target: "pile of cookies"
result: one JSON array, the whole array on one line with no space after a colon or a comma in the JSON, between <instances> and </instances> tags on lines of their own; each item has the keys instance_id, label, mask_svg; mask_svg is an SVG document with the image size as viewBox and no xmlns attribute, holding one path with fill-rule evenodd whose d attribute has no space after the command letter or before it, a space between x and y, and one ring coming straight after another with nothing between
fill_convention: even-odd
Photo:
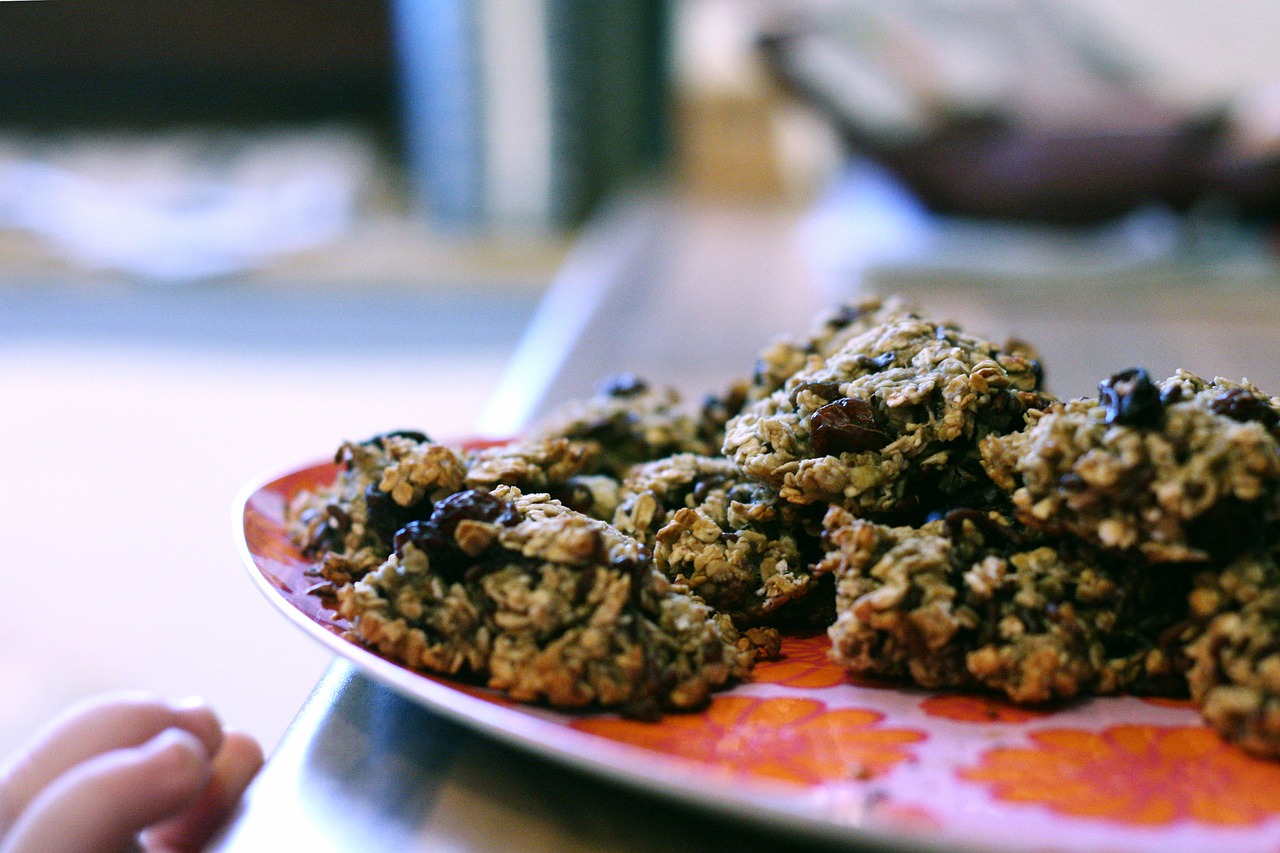
<instances>
[{"instance_id":1,"label":"pile of cookies","mask_svg":"<svg viewBox=\"0 0 1280 853\"><path fill-rule=\"evenodd\" d=\"M642 717L704 705L711 691L748 676L754 660L779 654L780 631L827 629L835 659L854 673L904 679L921 686L994 690L1025 704L1120 692L1193 697L1217 731L1257 753L1280 755L1280 471L1280 402L1250 385L1180 373L1158 382L1134 367L1103 380L1097 397L1060 401L1044 391L1037 354L1025 343L992 344L895 300L869 299L828 310L803 336L779 339L762 352L753 373L694 406L635 377L614 377L595 396L556 413L518 441L491 447L453 447L408 430L341 445L333 486L299 495L290 507L291 531L324 580L319 590L351 625L352 638L409 667L479 681L518 700L564 707L605 707Z\"/></svg>"}]
</instances>

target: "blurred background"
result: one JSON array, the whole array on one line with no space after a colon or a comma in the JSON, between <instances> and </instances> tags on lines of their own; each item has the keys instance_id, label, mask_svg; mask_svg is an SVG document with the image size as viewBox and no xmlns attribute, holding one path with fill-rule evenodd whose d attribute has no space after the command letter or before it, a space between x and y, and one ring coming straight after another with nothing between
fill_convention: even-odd
<instances>
[{"instance_id":1,"label":"blurred background","mask_svg":"<svg viewBox=\"0 0 1280 853\"><path fill-rule=\"evenodd\" d=\"M0 1L0 437L8 486L0 503L10 604L0 632L0 749L85 693L125 686L210 697L227 719L274 745L328 661L252 588L235 552L235 500L246 483L330 454L341 440L408 426L442 437L466 435L489 408L545 296L609 205L637 195L680 225L666 272L730 305L739 290L764 289L805 307L867 291L906 291L931 307L1039 342L1071 365L1056 377L1058 394L1089 393L1100 368L1127 367L1134 320L1159 320L1142 353L1156 373L1182 366L1280 388L1275 215L1280 211L1280 9L1266 0L1131 0L1123 5L1092 0L635 0L605 4L581 0L136 0L127 4ZM1239 333L1196 342L1206 315Z\"/></svg>"}]
</instances>

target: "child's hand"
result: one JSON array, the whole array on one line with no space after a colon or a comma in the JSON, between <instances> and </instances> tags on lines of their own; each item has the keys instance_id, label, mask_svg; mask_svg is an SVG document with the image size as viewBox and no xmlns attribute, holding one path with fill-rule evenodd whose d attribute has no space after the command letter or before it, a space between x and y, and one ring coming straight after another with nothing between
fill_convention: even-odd
<instances>
[{"instance_id":1,"label":"child's hand","mask_svg":"<svg viewBox=\"0 0 1280 853\"><path fill-rule=\"evenodd\" d=\"M201 702L168 703L145 695L114 695L76 706L53 722L0 770L0 850L4 853L110 853L142 849L157 851L188 851L202 848L232 811L264 760L260 746L248 735L224 731L214 713Z\"/></svg>"}]
</instances>

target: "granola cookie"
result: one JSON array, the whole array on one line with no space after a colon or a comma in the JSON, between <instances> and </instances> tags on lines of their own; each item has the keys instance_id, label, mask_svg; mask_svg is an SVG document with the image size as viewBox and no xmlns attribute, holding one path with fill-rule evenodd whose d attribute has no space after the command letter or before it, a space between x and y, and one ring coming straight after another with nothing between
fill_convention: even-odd
<instances>
[{"instance_id":1,"label":"granola cookie","mask_svg":"<svg viewBox=\"0 0 1280 853\"><path fill-rule=\"evenodd\" d=\"M491 489L501 485L513 485L526 492L547 491L563 485L574 477L594 471L601 449L592 442L572 441L562 438L554 438L501 444L476 450L466 454L465 488Z\"/></svg>"},{"instance_id":2,"label":"granola cookie","mask_svg":"<svg viewBox=\"0 0 1280 853\"><path fill-rule=\"evenodd\" d=\"M728 622L700 601L672 587L637 541L546 496L501 486L491 491L461 491L437 503L429 519L409 524L398 534L394 553L378 569L336 591L338 614L351 621L353 637L408 667L444 674L475 677L520 702L543 702L556 707L610 707L641 716L703 706L710 691L748 673L754 653Z\"/></svg>"},{"instance_id":3,"label":"granola cookie","mask_svg":"<svg viewBox=\"0 0 1280 853\"><path fill-rule=\"evenodd\" d=\"M1191 666L1186 674L1192 698L1196 701L1206 722L1225 738L1254 753L1272 757L1280 756L1280 569L1273 551L1242 555L1221 571L1209 570L1200 574L1190 599L1195 639L1186 647Z\"/></svg>"},{"instance_id":4,"label":"granola cookie","mask_svg":"<svg viewBox=\"0 0 1280 853\"><path fill-rule=\"evenodd\" d=\"M700 431L710 447L717 449L722 447L728 422L741 413L746 406L765 398L782 387L790 377L807 366L819 363L848 339L867 330L890 316L909 312L904 300L870 297L838 305L820 313L813 321L807 334L798 336L782 335L769 342L759 353L751 377L734 381L723 392L705 396L700 412Z\"/></svg>"},{"instance_id":5,"label":"granola cookie","mask_svg":"<svg viewBox=\"0 0 1280 853\"><path fill-rule=\"evenodd\" d=\"M326 578L340 582L361 576L378 566L390 554L396 532L410 521L428 517L436 500L462 489L466 476L466 463L463 452L432 441L421 432L401 431L376 436L361 442L343 442L334 458L341 467L331 487L299 493L288 507L287 517L290 533L305 555L321 557L321 570Z\"/></svg>"},{"instance_id":6,"label":"granola cookie","mask_svg":"<svg viewBox=\"0 0 1280 853\"><path fill-rule=\"evenodd\" d=\"M611 520L618 504L620 483L615 477L597 473L602 447L594 441L573 441L563 438L549 438L540 440L504 444L471 452L466 455L467 472L464 487L491 490L501 485L512 485L524 492L546 492L569 507L601 520Z\"/></svg>"},{"instance_id":7,"label":"granola cookie","mask_svg":"<svg viewBox=\"0 0 1280 853\"><path fill-rule=\"evenodd\" d=\"M685 410L678 392L669 388L655 388L633 375L612 376L593 397L566 405L536 426L531 437L535 440L562 438L595 444L600 450L596 473L620 479L631 465L683 452L710 453L715 449L706 439L706 430L700 418Z\"/></svg>"},{"instance_id":8,"label":"granola cookie","mask_svg":"<svg viewBox=\"0 0 1280 853\"><path fill-rule=\"evenodd\" d=\"M748 408L728 423L723 450L747 475L776 488L784 499L803 504L828 501L860 514L911 511L922 507L988 500L963 496L991 491L975 447L984 436L1021 428L1026 410L1044 405L1038 364L1021 350L1006 351L948 326L905 313L894 316L845 340L827 357L813 360L787 379L783 387Z\"/></svg>"},{"instance_id":9,"label":"granola cookie","mask_svg":"<svg viewBox=\"0 0 1280 853\"><path fill-rule=\"evenodd\" d=\"M344 582L377 567L391 553L396 533L408 523L428 519L437 501L465 488L490 490L501 485L573 499L610 517L616 504L617 482L610 486L598 485L593 472L601 449L593 442L574 442L562 438L504 444L467 451L436 443L420 432L401 431L341 445L334 459L341 467L331 487L300 493L289 508L291 533L306 555L322 557L321 572L327 579Z\"/></svg>"},{"instance_id":10,"label":"granola cookie","mask_svg":"<svg viewBox=\"0 0 1280 853\"><path fill-rule=\"evenodd\" d=\"M812 322L807 334L799 336L781 336L773 340L759 353L754 372L745 392L746 402L753 402L764 398L782 388L791 377L807 367L815 367L839 349L850 339L871 329L892 317L910 314L913 308L906 301L895 298L868 297L863 299L837 305L820 313Z\"/></svg>"},{"instance_id":11,"label":"granola cookie","mask_svg":"<svg viewBox=\"0 0 1280 853\"><path fill-rule=\"evenodd\" d=\"M817 520L800 508L783 501L768 487L745 478L733 463L721 457L681 454L633 467L624 482L613 525L651 547L656 567L674 582L689 589L719 611L729 614L740 627L758 625L776 615L783 605L803 599L818 588L808 568L817 556Z\"/></svg>"},{"instance_id":12,"label":"granola cookie","mask_svg":"<svg viewBox=\"0 0 1280 853\"><path fill-rule=\"evenodd\" d=\"M1205 380L1183 371L1156 385L1143 370L1136 368L1117 373L1099 385L1100 397L1067 401L1030 414L1026 431L986 438L981 447L984 465L993 480L1011 493L1019 520L1052 533L1069 533L1111 550L1137 550L1150 562L1200 560L1249 547L1273 520L1280 465L1280 399L1267 397L1251 385L1219 379Z\"/></svg>"},{"instance_id":13,"label":"granola cookie","mask_svg":"<svg viewBox=\"0 0 1280 853\"><path fill-rule=\"evenodd\" d=\"M1177 691L1180 687L1179 656L1168 634L1184 619L1189 578L1148 572L1144 567L1034 536L1000 514L961 509L917 528L880 526L834 506L825 519L828 555L816 569L836 574L838 617L830 629L834 658L854 673L906 679L931 688L986 688L1002 692L1017 703L1038 703L1092 693Z\"/></svg>"}]
</instances>

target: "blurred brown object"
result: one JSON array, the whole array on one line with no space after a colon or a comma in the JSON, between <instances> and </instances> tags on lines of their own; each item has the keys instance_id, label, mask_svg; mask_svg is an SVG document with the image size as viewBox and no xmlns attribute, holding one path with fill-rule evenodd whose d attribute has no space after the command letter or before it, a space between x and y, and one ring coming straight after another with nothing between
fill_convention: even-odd
<instances>
[{"instance_id":1,"label":"blurred brown object","mask_svg":"<svg viewBox=\"0 0 1280 853\"><path fill-rule=\"evenodd\" d=\"M1241 98L1216 108L1194 109L1163 101L1141 86L1132 68L1084 29L1067 27L1039 7L1026 6L1028 19L1014 25L989 21L945 29L946 21L921 19L919 32L908 19L885 20L888 13L849 3L844 17L796 16L776 22L758 41L767 69L793 96L817 108L836 128L852 151L884 164L928 208L937 213L1058 224L1085 224L1108 220L1143 206L1160 205L1180 213L1205 206L1222 215L1272 221L1280 216L1280 120L1274 121L1276 99ZM1263 144L1242 144L1244 126L1263 138Z\"/></svg>"}]
</instances>

